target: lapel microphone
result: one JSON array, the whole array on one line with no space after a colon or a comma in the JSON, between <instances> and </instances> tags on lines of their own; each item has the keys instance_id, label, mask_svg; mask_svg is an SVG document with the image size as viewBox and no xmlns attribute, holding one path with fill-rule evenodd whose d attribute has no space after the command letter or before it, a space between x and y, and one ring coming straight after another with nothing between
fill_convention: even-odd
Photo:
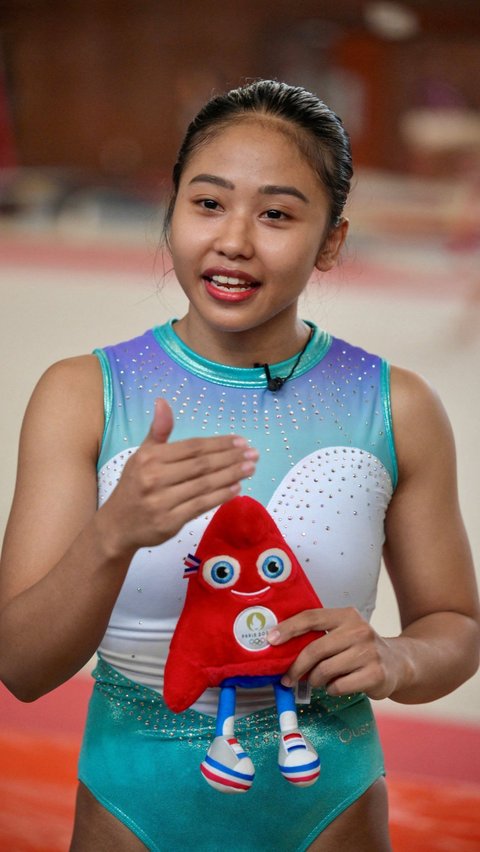
<instances>
[{"instance_id":1,"label":"lapel microphone","mask_svg":"<svg viewBox=\"0 0 480 852\"><path fill-rule=\"evenodd\" d=\"M308 337L291 370L288 375L284 377L278 376L272 376L270 370L268 363L254 363L254 368L262 368L264 369L267 381L267 389L272 392L278 392L283 386L293 375L298 366L313 335L314 328L311 327Z\"/></svg>"},{"instance_id":2,"label":"lapel microphone","mask_svg":"<svg viewBox=\"0 0 480 852\"><path fill-rule=\"evenodd\" d=\"M265 372L267 380L267 387L270 392L275 392L281 389L287 379L291 377L292 373L291 373L286 377L279 377L281 376L272 377L270 371L268 363L260 364L256 363L254 366L263 368Z\"/></svg>"}]
</instances>

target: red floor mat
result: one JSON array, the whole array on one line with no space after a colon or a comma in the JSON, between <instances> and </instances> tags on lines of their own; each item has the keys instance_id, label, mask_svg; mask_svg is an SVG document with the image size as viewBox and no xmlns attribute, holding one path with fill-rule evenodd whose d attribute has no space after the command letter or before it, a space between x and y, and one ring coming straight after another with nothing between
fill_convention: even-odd
<instances>
[{"instance_id":1,"label":"red floor mat","mask_svg":"<svg viewBox=\"0 0 480 852\"><path fill-rule=\"evenodd\" d=\"M480 785L472 785L461 783L444 783L422 779L411 779L394 776L389 779L390 820L391 834L394 852L480 852Z\"/></svg>"},{"instance_id":2,"label":"red floor mat","mask_svg":"<svg viewBox=\"0 0 480 852\"><path fill-rule=\"evenodd\" d=\"M56 738L31 735L24 733L9 732L0 734L0 849L6 852L66 852L70 844L76 787L76 764L78 752L78 738Z\"/></svg>"}]
</instances>

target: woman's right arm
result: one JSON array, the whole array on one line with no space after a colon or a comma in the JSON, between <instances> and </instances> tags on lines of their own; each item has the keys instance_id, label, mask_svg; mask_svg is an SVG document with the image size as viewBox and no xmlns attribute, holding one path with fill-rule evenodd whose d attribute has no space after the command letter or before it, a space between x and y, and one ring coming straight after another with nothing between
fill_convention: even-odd
<instances>
[{"instance_id":1,"label":"woman's right arm","mask_svg":"<svg viewBox=\"0 0 480 852\"><path fill-rule=\"evenodd\" d=\"M31 701L66 681L90 659L101 641L133 555L139 547L160 544L175 534L186 522L230 498L240 491L240 481L253 472L257 453L233 435L166 443L173 424L170 410L164 401L157 401L152 428L137 452L129 458L115 491L97 512L96 464L103 427L103 390L99 361L92 355L57 363L42 377L29 403L22 428L15 495L5 537L0 572L0 679L20 700Z\"/></svg>"}]
</instances>

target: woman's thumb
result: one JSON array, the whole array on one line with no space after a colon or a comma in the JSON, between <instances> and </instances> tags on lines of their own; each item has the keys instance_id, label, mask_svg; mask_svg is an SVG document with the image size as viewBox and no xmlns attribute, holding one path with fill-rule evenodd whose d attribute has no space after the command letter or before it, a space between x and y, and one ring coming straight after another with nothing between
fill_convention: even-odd
<instances>
[{"instance_id":1,"label":"woman's thumb","mask_svg":"<svg viewBox=\"0 0 480 852\"><path fill-rule=\"evenodd\" d=\"M153 441L156 443L166 443L173 428L173 416L171 408L165 400L161 398L156 398L155 403L154 414L150 429L146 439L148 441Z\"/></svg>"}]
</instances>

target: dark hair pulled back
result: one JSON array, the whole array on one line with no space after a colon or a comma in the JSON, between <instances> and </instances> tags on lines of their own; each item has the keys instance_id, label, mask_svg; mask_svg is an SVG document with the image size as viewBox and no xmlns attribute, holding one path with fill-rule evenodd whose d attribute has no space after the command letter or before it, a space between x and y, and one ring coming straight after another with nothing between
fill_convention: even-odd
<instances>
[{"instance_id":1,"label":"dark hair pulled back","mask_svg":"<svg viewBox=\"0 0 480 852\"><path fill-rule=\"evenodd\" d=\"M256 113L259 118L271 116L284 121L286 130L293 132L296 143L323 185L328 195L330 203L330 227L338 224L348 197L353 170L349 137L339 117L318 97L302 88L271 80L259 80L214 97L204 105L189 125L179 151L173 171L173 192L164 220L164 233L167 240L176 199L182 174L188 162L196 150L226 127Z\"/></svg>"}]
</instances>

